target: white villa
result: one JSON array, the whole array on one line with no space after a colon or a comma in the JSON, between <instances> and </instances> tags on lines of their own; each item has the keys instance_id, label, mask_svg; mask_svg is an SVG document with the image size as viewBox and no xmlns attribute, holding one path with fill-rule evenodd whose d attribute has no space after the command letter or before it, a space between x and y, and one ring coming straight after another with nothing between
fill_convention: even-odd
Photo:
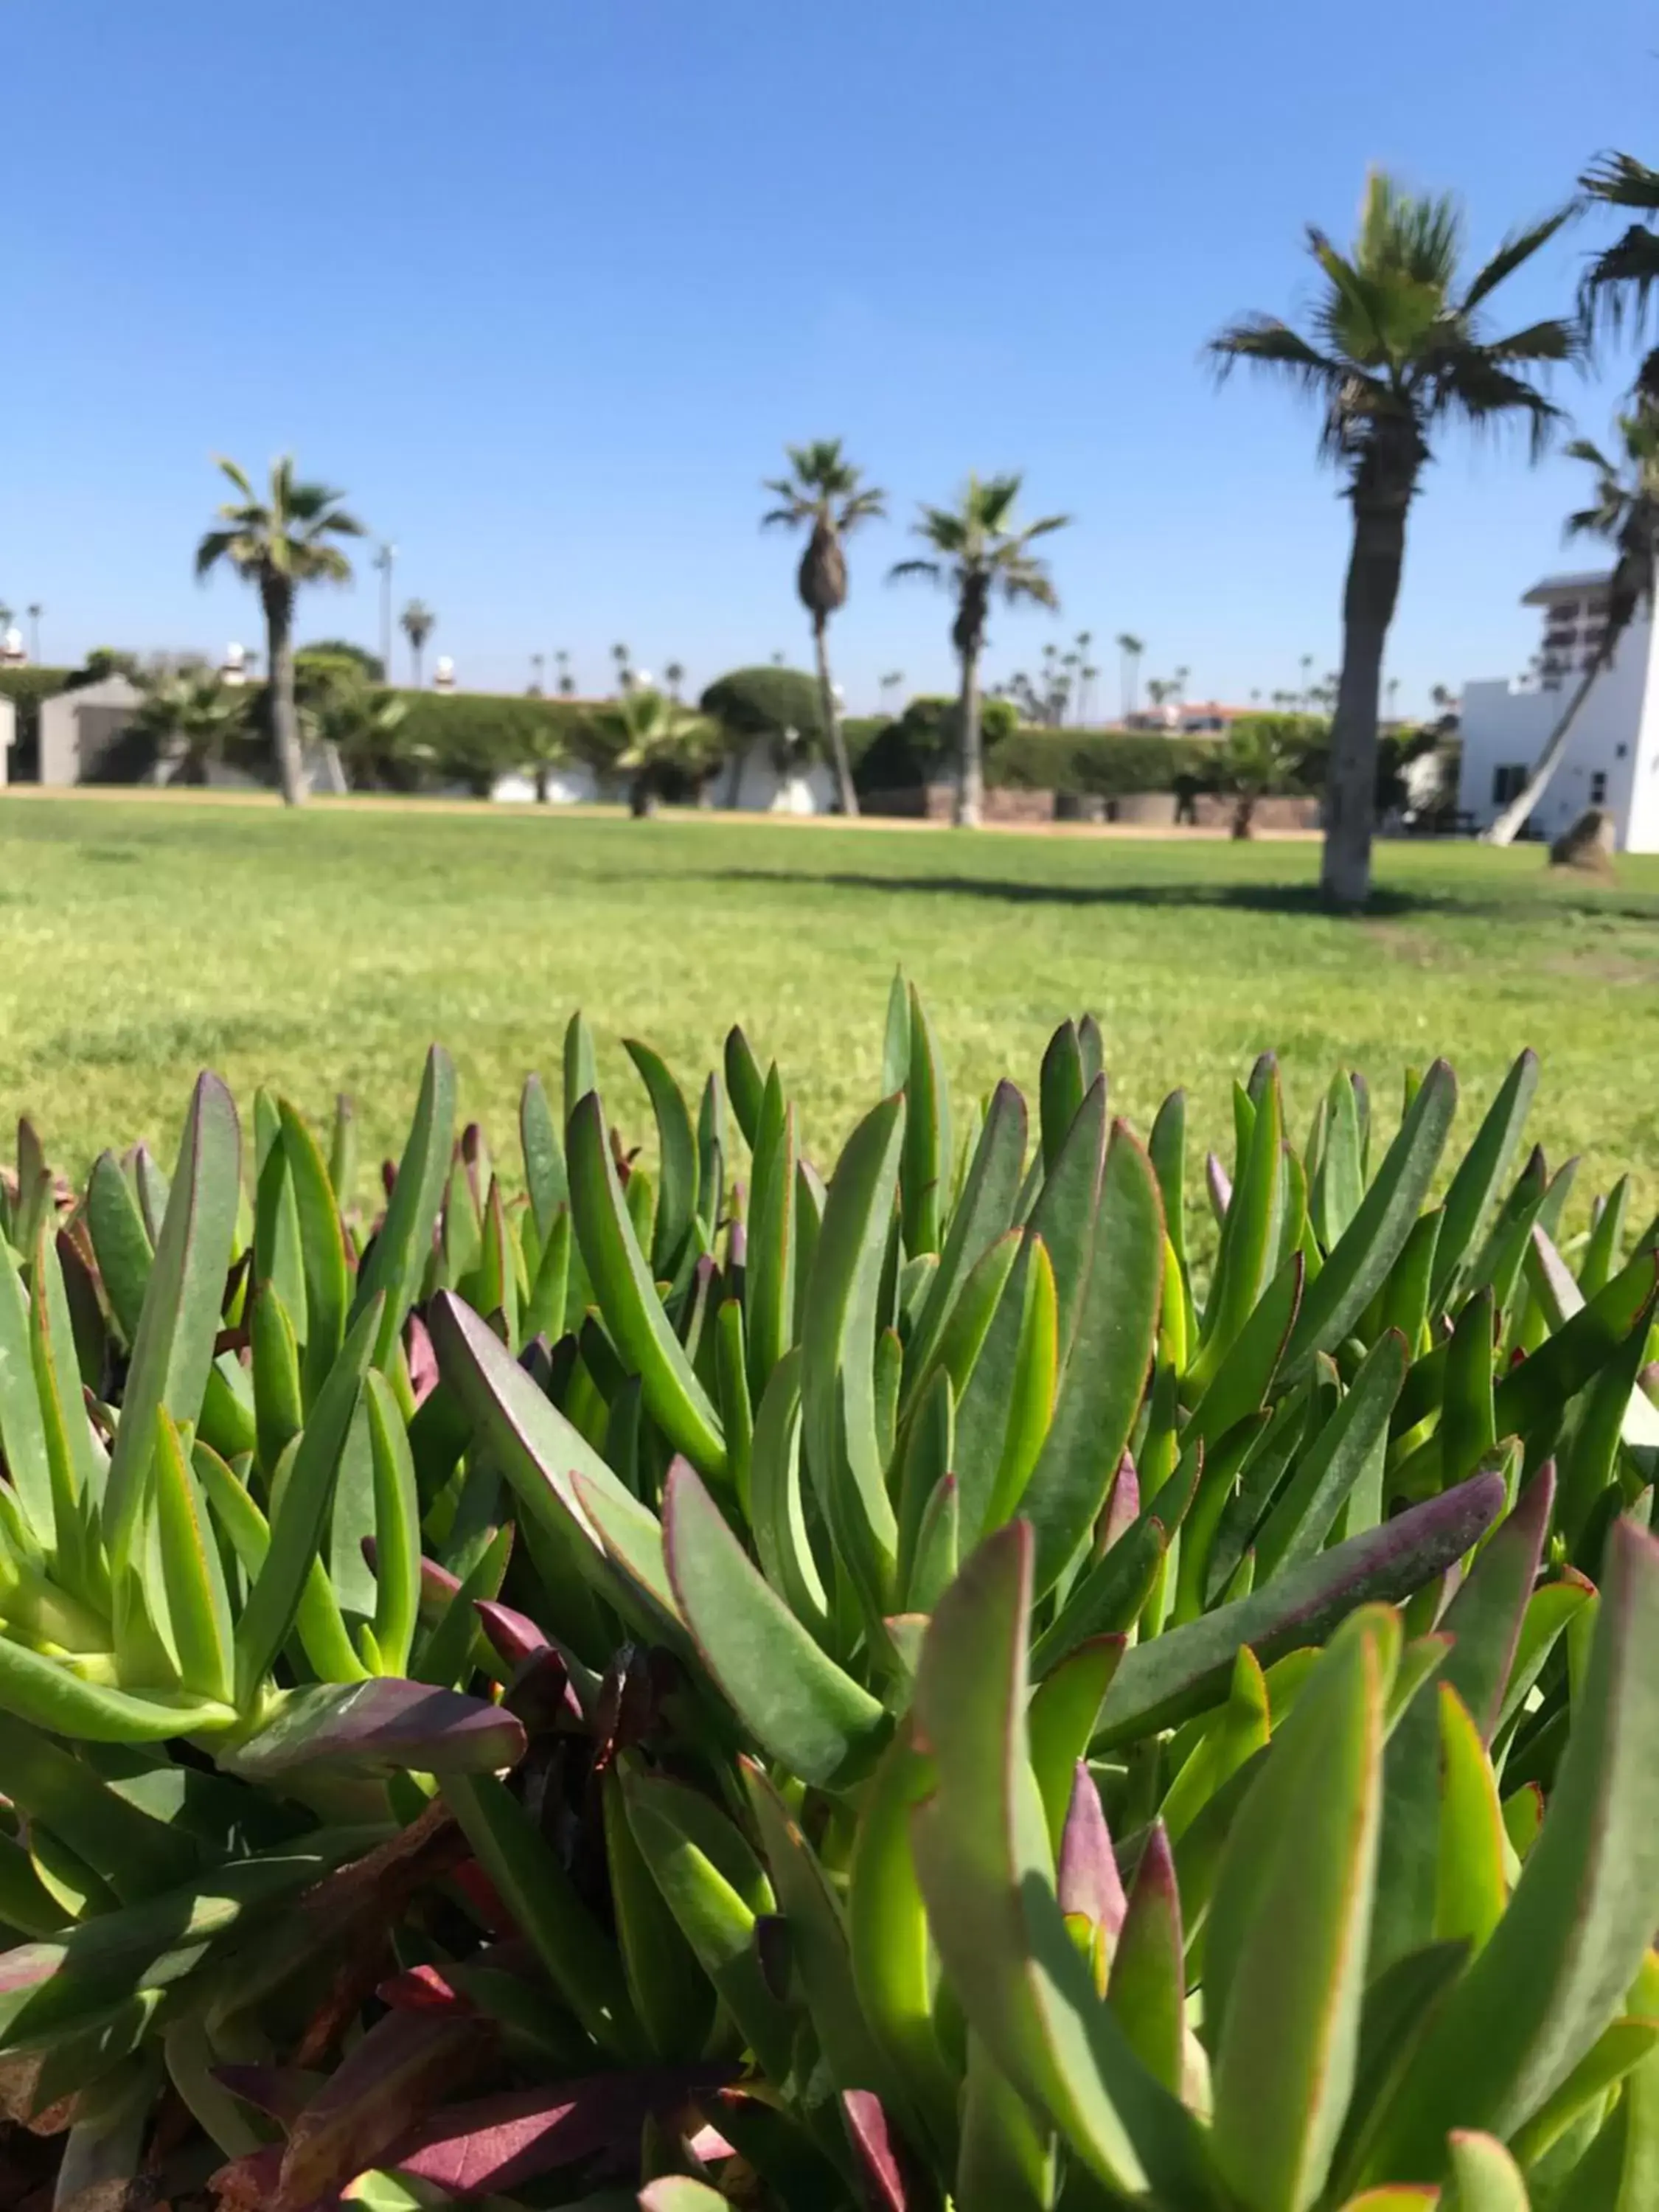
<instances>
[{"instance_id":1,"label":"white villa","mask_svg":"<svg viewBox=\"0 0 1659 2212\"><path fill-rule=\"evenodd\" d=\"M1543 637L1530 674L1516 682L1501 679L1470 683L1462 692L1459 808L1483 830L1518 791L1601 643L1605 626L1608 571L1547 576L1525 594L1522 604L1542 610ZM1591 806L1605 807L1613 817L1618 849L1640 853L1659 851L1659 670L1655 665L1651 611L1639 610L1581 707L1564 757L1530 820L1530 835L1553 840Z\"/></svg>"}]
</instances>

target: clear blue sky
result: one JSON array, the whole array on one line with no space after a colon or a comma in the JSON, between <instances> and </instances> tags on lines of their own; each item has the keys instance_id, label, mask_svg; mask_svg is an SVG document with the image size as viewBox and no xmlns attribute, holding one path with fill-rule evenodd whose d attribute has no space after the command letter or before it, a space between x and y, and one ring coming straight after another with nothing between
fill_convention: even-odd
<instances>
[{"instance_id":1,"label":"clear blue sky","mask_svg":"<svg viewBox=\"0 0 1659 2212\"><path fill-rule=\"evenodd\" d=\"M1024 468L1032 510L1071 509L1077 526L1052 542L1063 617L997 615L988 672L1036 664L1044 637L1091 628L1115 699L1115 631L1147 639L1146 676L1188 664L1190 696L1238 697L1334 665L1346 519L1294 394L1239 380L1218 394L1199 356L1206 335L1240 310L1294 311L1308 293L1304 222L1347 234L1368 161L1466 195L1474 250L1564 197L1587 156L1612 145L1659 157L1659 33L1638 0L1396 0L1381 14L1310 0L1120 7L1097 0L852 0L821 9L742 0L284 1L16 0L5 10L3 475L0 477L0 598L45 601L44 657L62 662L102 641L152 648L258 641L256 608L232 580L197 587L190 553L216 497L212 450L255 464L289 447L399 548L398 588L431 603L465 684L519 688L533 652L567 648L586 687L602 682L617 639L652 671L678 657L696 685L735 662L805 653L788 542L758 532L759 487L787 440L837 433L891 495L895 520L854 542L853 594L835 642L854 707L895 667L917 689L949 684L948 611L924 586L883 584L916 499L945 499L967 469ZM1451 437L1414 514L1391 669L1410 708L1436 683L1517 670L1534 641L1517 595L1552 565L1577 471ZM1580 228L1500 302L1516 324L1563 305L1600 221ZM311 598L301 633L378 635L374 578ZM1558 393L1599 437L1629 363Z\"/></svg>"}]
</instances>

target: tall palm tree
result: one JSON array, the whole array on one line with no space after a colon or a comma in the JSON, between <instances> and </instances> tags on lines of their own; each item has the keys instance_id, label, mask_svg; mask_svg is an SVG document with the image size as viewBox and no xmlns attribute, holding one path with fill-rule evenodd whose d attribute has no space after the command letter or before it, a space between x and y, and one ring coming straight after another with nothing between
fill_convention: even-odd
<instances>
[{"instance_id":1,"label":"tall palm tree","mask_svg":"<svg viewBox=\"0 0 1659 2212\"><path fill-rule=\"evenodd\" d=\"M781 503L763 516L763 526L808 526L810 535L796 575L798 593L811 620L822 716L843 814L854 817L859 811L826 650L828 619L847 602L848 582L843 538L862 521L885 515L885 493L860 484L861 470L843 457L842 441L836 438L786 448L792 474L763 484Z\"/></svg>"},{"instance_id":2,"label":"tall palm tree","mask_svg":"<svg viewBox=\"0 0 1659 2212\"><path fill-rule=\"evenodd\" d=\"M26 610L31 624L31 655L36 665L40 665L41 656L40 624L45 609L42 603L36 602L29 605Z\"/></svg>"},{"instance_id":3,"label":"tall palm tree","mask_svg":"<svg viewBox=\"0 0 1659 2212\"><path fill-rule=\"evenodd\" d=\"M1310 697L1312 686L1312 671L1315 656L1309 652L1301 655L1299 663L1302 678L1302 694L1304 702Z\"/></svg>"},{"instance_id":4,"label":"tall palm tree","mask_svg":"<svg viewBox=\"0 0 1659 2212\"><path fill-rule=\"evenodd\" d=\"M1119 633L1115 641L1121 655L1121 711L1125 718L1135 712L1138 705L1138 678L1139 660L1145 650L1144 641L1130 633Z\"/></svg>"},{"instance_id":5,"label":"tall palm tree","mask_svg":"<svg viewBox=\"0 0 1659 2212\"><path fill-rule=\"evenodd\" d=\"M261 501L242 469L228 459L215 457L238 496L218 507L218 525L204 535L197 549L194 568L199 580L225 562L258 589L266 626L268 682L276 757L284 803L291 806L302 803L306 793L295 687L292 630L295 593L301 585L317 581L345 582L351 576L350 562L334 538L362 537L364 526L338 504L343 495L321 483L295 481L292 456L283 456L271 464L268 496Z\"/></svg>"},{"instance_id":6,"label":"tall palm tree","mask_svg":"<svg viewBox=\"0 0 1659 2212\"><path fill-rule=\"evenodd\" d=\"M1176 666L1174 678L1177 703L1184 703L1186 697L1190 670L1185 664Z\"/></svg>"},{"instance_id":7,"label":"tall palm tree","mask_svg":"<svg viewBox=\"0 0 1659 2212\"><path fill-rule=\"evenodd\" d=\"M1511 843L1535 807L1565 750L1574 724L1596 680L1613 660L1620 640L1639 608L1654 601L1656 556L1659 556L1659 404L1646 403L1618 420L1621 450L1615 460L1587 440L1574 441L1565 451L1596 472L1592 502L1567 519L1565 535L1598 537L1615 550L1602 637L1542 748L1524 786L1485 833L1492 844Z\"/></svg>"},{"instance_id":8,"label":"tall palm tree","mask_svg":"<svg viewBox=\"0 0 1659 2212\"><path fill-rule=\"evenodd\" d=\"M1439 426L1453 420L1481 428L1515 420L1527 425L1535 457L1559 416L1528 377L1538 366L1574 357L1583 341L1573 324L1548 318L1493 340L1484 336L1481 311L1492 292L1555 235L1571 211L1564 210L1509 237L1470 280L1460 281L1463 220L1451 195L1415 198L1376 171L1368 180L1356 245L1345 255L1317 228L1309 229L1309 247L1323 282L1309 337L1274 317L1255 314L1222 331L1211 344L1222 374L1241 362L1288 377L1316 398L1322 410L1321 454L1345 470L1354 531L1345 593L1342 665L1330 748L1322 893L1338 909L1361 908L1369 896L1382 661L1403 565L1407 515Z\"/></svg>"},{"instance_id":9,"label":"tall palm tree","mask_svg":"<svg viewBox=\"0 0 1659 2212\"><path fill-rule=\"evenodd\" d=\"M422 658L425 644L436 626L437 616L421 600L416 598L406 604L399 617L399 624L407 637L410 649L414 690L422 688Z\"/></svg>"},{"instance_id":10,"label":"tall palm tree","mask_svg":"<svg viewBox=\"0 0 1659 2212\"><path fill-rule=\"evenodd\" d=\"M575 682L569 666L569 654L567 649L556 650L554 656L557 674L557 689L560 696L565 697L575 696Z\"/></svg>"},{"instance_id":11,"label":"tall palm tree","mask_svg":"<svg viewBox=\"0 0 1659 2212\"><path fill-rule=\"evenodd\" d=\"M677 661L669 661L665 669L665 678L670 699L677 705L681 703L681 690L684 677L684 665Z\"/></svg>"},{"instance_id":12,"label":"tall palm tree","mask_svg":"<svg viewBox=\"0 0 1659 2212\"><path fill-rule=\"evenodd\" d=\"M1059 601L1046 566L1030 550L1032 540L1066 526L1071 518L1057 514L1017 528L1014 515L1023 477L1016 473L982 478L971 474L955 508L923 506L912 532L933 549L930 554L896 563L889 578L926 577L952 592L957 607L951 635L961 665L959 726L960 758L957 819L959 827L979 827L982 817L983 781L979 668L991 598L997 592L1010 605L1030 602L1054 609Z\"/></svg>"}]
</instances>

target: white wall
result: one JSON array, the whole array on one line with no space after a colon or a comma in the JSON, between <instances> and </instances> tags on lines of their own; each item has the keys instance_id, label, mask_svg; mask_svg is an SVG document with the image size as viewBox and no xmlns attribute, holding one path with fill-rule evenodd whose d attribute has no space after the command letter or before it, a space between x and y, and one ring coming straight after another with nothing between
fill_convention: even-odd
<instances>
[{"instance_id":1,"label":"white wall","mask_svg":"<svg viewBox=\"0 0 1659 2212\"><path fill-rule=\"evenodd\" d=\"M551 769L547 773L547 793L549 804L574 804L592 802L599 794L596 778L589 767L580 763ZM535 802L537 793L533 771L522 771L499 776L490 788L490 797L493 801L512 803Z\"/></svg>"},{"instance_id":2,"label":"white wall","mask_svg":"<svg viewBox=\"0 0 1659 2212\"><path fill-rule=\"evenodd\" d=\"M1561 834L1592 804L1600 803L1613 812L1619 849L1659 851L1659 781L1651 772L1659 761L1659 708L1650 665L1652 634L1650 619L1639 615L1616 647L1612 664L1597 678L1579 713L1565 754L1532 817L1534 831L1549 840ZM1568 674L1555 690L1498 680L1468 684L1462 701L1459 806L1485 829L1501 810L1494 796L1494 777L1501 766L1530 768L1570 700L1577 678ZM1599 803L1594 795L1597 774L1605 778Z\"/></svg>"},{"instance_id":3,"label":"white wall","mask_svg":"<svg viewBox=\"0 0 1659 2212\"><path fill-rule=\"evenodd\" d=\"M734 775L732 767L722 767L712 784L714 803L721 808L750 812L781 812L802 816L833 811L836 793L834 775L826 763L814 759L781 771L775 763L771 739L757 738L742 756Z\"/></svg>"}]
</instances>

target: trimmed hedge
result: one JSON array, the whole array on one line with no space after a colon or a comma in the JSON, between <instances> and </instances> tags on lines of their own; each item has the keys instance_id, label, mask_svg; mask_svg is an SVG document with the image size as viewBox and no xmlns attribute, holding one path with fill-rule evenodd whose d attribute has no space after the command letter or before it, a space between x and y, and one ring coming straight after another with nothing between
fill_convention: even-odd
<instances>
[{"instance_id":1,"label":"trimmed hedge","mask_svg":"<svg viewBox=\"0 0 1659 2212\"><path fill-rule=\"evenodd\" d=\"M823 732L817 679L805 671L773 665L738 668L714 680L703 690L699 702L700 711L719 721L732 735L748 738L774 736L793 727L802 738L820 740Z\"/></svg>"},{"instance_id":2,"label":"trimmed hedge","mask_svg":"<svg viewBox=\"0 0 1659 2212\"><path fill-rule=\"evenodd\" d=\"M486 791L497 775L524 769L538 758L559 752L570 758L592 761L602 742L590 705L564 699L476 693L389 690L376 696L399 702L405 710L386 747L386 771L405 781L410 769L443 779L459 778Z\"/></svg>"}]
</instances>

